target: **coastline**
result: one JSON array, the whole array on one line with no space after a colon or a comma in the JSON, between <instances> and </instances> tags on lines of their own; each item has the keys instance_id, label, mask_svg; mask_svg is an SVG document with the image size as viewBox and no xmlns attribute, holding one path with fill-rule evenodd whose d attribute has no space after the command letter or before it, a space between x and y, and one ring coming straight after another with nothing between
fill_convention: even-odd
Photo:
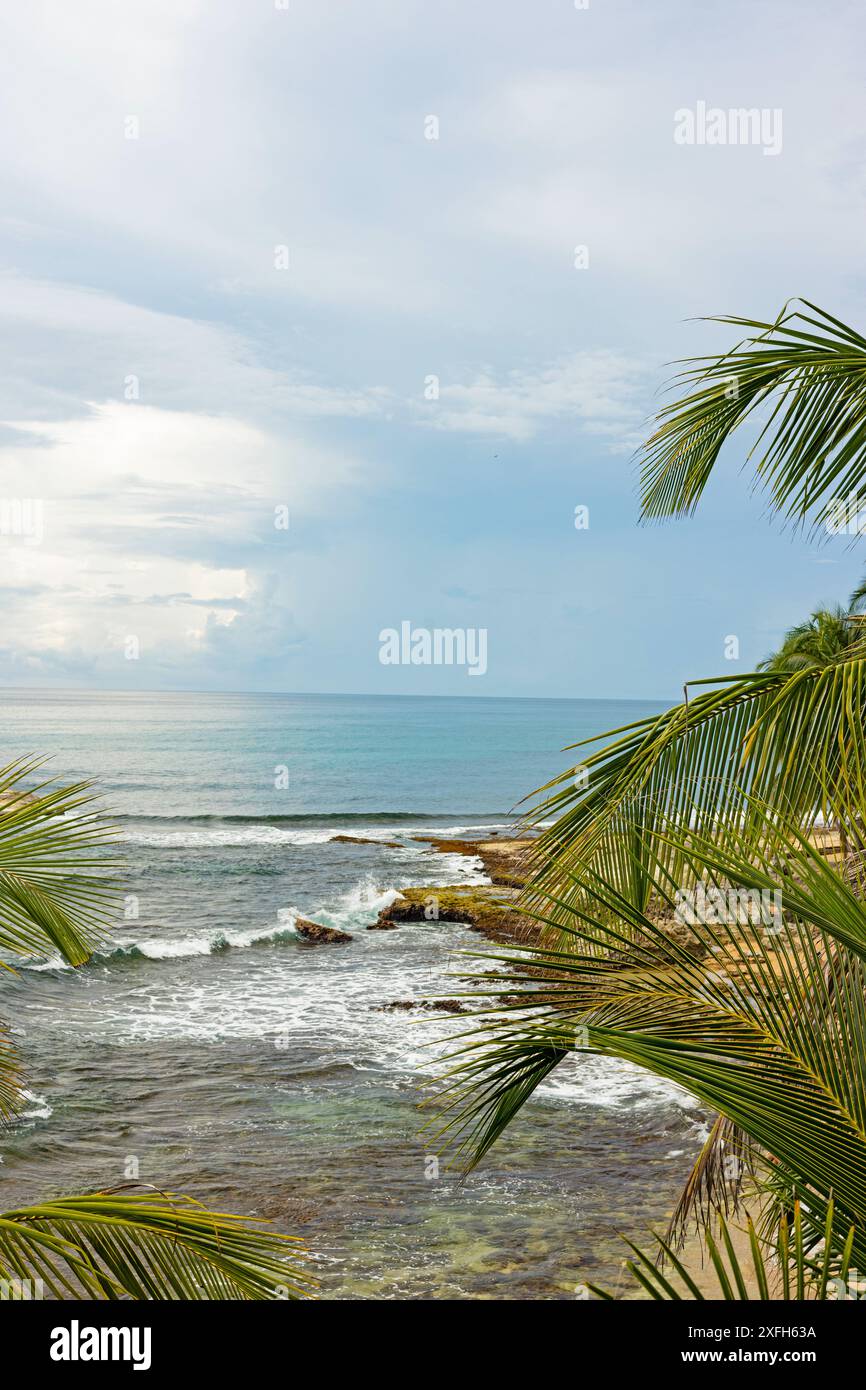
<instances>
[{"instance_id":1,"label":"coastline","mask_svg":"<svg viewBox=\"0 0 866 1390\"><path fill-rule=\"evenodd\" d=\"M701 1122L673 1088L603 1059L561 1068L534 1100L532 1113L468 1180L444 1163L433 1180L419 1102L467 1004L450 996L463 951L500 952L525 942L513 903L523 879L518 818L497 810L557 770L560 746L584 732L582 708L529 702L513 708L491 736L485 703L306 702L144 698L74 702L54 696L7 705L12 733L47 750L66 781L91 771L121 824L128 896L108 946L78 971L47 961L27 969L27 990L6 991L5 1009L26 1040L33 1102L4 1142L2 1176L7 1205L122 1182L131 1156L144 1182L275 1222L275 1229L303 1237L322 1260L322 1297L337 1300L356 1297L570 1299L579 1283L615 1284L623 1249L620 1232L636 1239L672 1207ZM277 792L262 771L262 748L279 749L294 771L289 788ZM91 1066L98 1053L102 1120L94 1122ZM432 894L439 899L439 920L428 923L418 905ZM479 768L472 756L483 736L496 755ZM214 769L214 729L219 729L224 756ZM621 712L610 708L591 717L612 724ZM383 915L397 930L367 931Z\"/></svg>"}]
</instances>

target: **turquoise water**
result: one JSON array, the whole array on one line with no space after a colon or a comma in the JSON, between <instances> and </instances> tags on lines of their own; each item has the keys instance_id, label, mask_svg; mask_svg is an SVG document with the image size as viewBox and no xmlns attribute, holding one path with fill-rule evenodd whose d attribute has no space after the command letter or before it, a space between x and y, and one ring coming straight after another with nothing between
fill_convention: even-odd
<instances>
[{"instance_id":1,"label":"turquoise water","mask_svg":"<svg viewBox=\"0 0 866 1390\"><path fill-rule=\"evenodd\" d=\"M485 882L479 860L436 852L417 835L486 835L507 830L515 802L574 760L562 746L660 708L634 702L14 692L0 692L5 761L28 751L50 754L52 772L63 780L93 777L123 830L127 896L110 945L79 972L35 960L1 991L0 1014L15 1027L30 1079L29 1111L0 1145L0 1198L4 1204L124 1181L129 1176L275 1221L279 1228L304 1236L318 1259L323 1297L570 1297L583 1278L616 1281L621 1251L617 1233L639 1234L668 1211L700 1141L702 1117L685 1095L626 1066L589 1058L560 1068L477 1172L464 1182L444 1171L432 1178L417 1105L434 1063L455 1028L455 1019L385 1006L449 993L464 950L479 941L456 922L422 923L386 933L365 930L403 886ZM299 940L290 923L297 912L353 933L347 947L312 947ZM333 844L338 832L371 838L374 844Z\"/></svg>"},{"instance_id":2,"label":"turquoise water","mask_svg":"<svg viewBox=\"0 0 866 1390\"><path fill-rule=\"evenodd\" d=\"M664 708L650 702L456 698L421 698L333 696L60 693L0 691L3 745L12 753L23 750L51 754L58 774L96 779L116 813L134 816L358 816L503 816L531 791L570 764L562 747ZM288 768L288 786L276 788L274 768Z\"/></svg>"}]
</instances>

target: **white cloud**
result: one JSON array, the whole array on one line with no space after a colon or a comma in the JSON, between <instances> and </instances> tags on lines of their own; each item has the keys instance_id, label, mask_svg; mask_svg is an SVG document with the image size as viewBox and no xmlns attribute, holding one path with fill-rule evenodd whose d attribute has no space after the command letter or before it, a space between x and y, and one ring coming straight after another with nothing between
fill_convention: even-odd
<instances>
[{"instance_id":1,"label":"white cloud","mask_svg":"<svg viewBox=\"0 0 866 1390\"><path fill-rule=\"evenodd\" d=\"M163 668L181 669L218 649L250 652L251 640L241 635L247 626L261 633L292 626L288 613L268 614L269 574L286 571L294 547L291 519L327 518L338 506L344 513L353 492L367 485L368 472L347 450L331 451L298 438L277 437L239 420L128 404L93 405L89 416L61 421L12 423L44 447L7 446L4 452L4 498L40 500L43 517L39 544L17 535L0 537L4 579L4 639L7 659L31 674L80 671L103 682L119 674L126 638L135 635L143 653L137 670L143 679ZM277 508L288 507L290 530L275 526Z\"/></svg>"},{"instance_id":2,"label":"white cloud","mask_svg":"<svg viewBox=\"0 0 866 1390\"><path fill-rule=\"evenodd\" d=\"M635 512L627 467L598 468L600 453L632 449L668 358L727 345L729 333L681 323L707 311L772 313L790 293L803 292L855 324L862 318L862 17L851 5L833 26L816 6L734 1L725 9L623 0L589 9L458 0L292 1L288 10L227 0L88 1L86 16L63 0L9 7L4 102L16 115L0 151L5 213L1 228L0 333L0 493L45 499L45 539L39 547L0 543L9 673L118 684L118 637L129 625L144 638L142 662L121 668L140 683L247 682L265 665L269 684L291 684L306 659L305 687L359 688L382 677L365 633L382 627L393 595L413 592L419 615L444 584L472 595L482 583L460 553L483 553L490 593L504 593L532 528L542 553L575 538L569 503L593 493L593 540L605 551L605 525L630 525ZM672 139L674 111L701 98L723 105L784 107L784 153L773 161L752 149L680 149ZM591 651L553 642L563 662L558 688L577 691L594 660L600 689L659 689L671 648L656 640L632 679L633 642L609 643L609 614ZM518 622L509 596L498 640L513 671L558 683L525 657L537 620ZM551 587L598 589L599 560L584 543L580 578L569 553ZM555 517L526 481L540 467L576 486ZM275 540L271 509L283 501L302 524ZM641 584L629 620L646 636L652 597ZM632 535L617 559L624 592L635 593ZM439 402L419 404L420 385L431 371L442 378ZM695 565L695 592L716 603L712 570ZM425 114L440 116L441 139L424 140ZM494 463L479 438L511 440ZM274 268L274 246L289 246L290 270ZM573 267L575 245L589 246L589 270ZM798 562L791 557L774 578L784 589ZM687 631L674 606L665 607L672 631ZM140 120L139 139L124 139L127 116ZM417 563L435 534L435 564ZM496 507L486 505L498 471Z\"/></svg>"},{"instance_id":3,"label":"white cloud","mask_svg":"<svg viewBox=\"0 0 866 1390\"><path fill-rule=\"evenodd\" d=\"M442 383L439 400L425 405L424 420L429 426L446 431L488 434L524 442L547 423L571 419L591 434L605 436L611 448L634 448L634 430L641 417L641 401L645 398L647 373L645 367L621 353L610 350L582 351L538 370L514 370L498 378L493 373L483 373L467 384Z\"/></svg>"},{"instance_id":4,"label":"white cloud","mask_svg":"<svg viewBox=\"0 0 866 1390\"><path fill-rule=\"evenodd\" d=\"M390 405L390 392L381 386L355 388L321 383L298 370L280 369L269 363L262 348L231 327L145 308L95 290L8 274L0 277L0 344L19 364L19 374L0 387L4 415L25 407L43 417L82 407L90 400L123 400L131 392L135 400L165 408L249 415L260 420L338 417L360 418L381 415Z\"/></svg>"}]
</instances>

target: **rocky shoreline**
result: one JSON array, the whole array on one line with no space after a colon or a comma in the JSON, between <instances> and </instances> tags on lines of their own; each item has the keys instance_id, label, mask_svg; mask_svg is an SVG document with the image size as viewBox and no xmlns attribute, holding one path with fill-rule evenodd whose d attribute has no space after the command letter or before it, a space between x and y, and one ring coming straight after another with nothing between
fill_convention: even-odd
<instances>
[{"instance_id":1,"label":"rocky shoreline","mask_svg":"<svg viewBox=\"0 0 866 1390\"><path fill-rule=\"evenodd\" d=\"M375 921L368 925L367 931L393 930L411 924L446 922L461 925L499 943L515 946L531 946L539 940L539 929L531 918L518 910L518 903L530 873L530 858L534 840L528 837L500 837L484 840L415 836L416 840L444 854L460 854L476 861L491 881L489 885L428 885L403 888L391 902L380 910ZM653 914L655 922L670 938L697 957L705 956L706 950L687 926L677 921L671 911L665 909ZM352 936L299 919L295 927L310 945L350 942Z\"/></svg>"},{"instance_id":2,"label":"rocky shoreline","mask_svg":"<svg viewBox=\"0 0 866 1390\"><path fill-rule=\"evenodd\" d=\"M404 924L441 921L460 924L495 941L515 945L531 945L537 938L537 930L532 920L517 910L517 904L529 875L533 838L504 836L486 840L413 835L413 839L445 854L461 854L478 861L490 881L490 885L434 885L404 888L391 904L381 909L376 920L366 930L394 930ZM691 931L666 910L652 917L667 935L695 955L702 956L707 952ZM309 944L347 942L354 939L348 934L299 919L295 927ZM816 847L833 862L845 858L834 831L812 831ZM341 835L332 838L343 843L384 843L400 849L400 844ZM862 873L859 859L855 868Z\"/></svg>"},{"instance_id":3,"label":"rocky shoreline","mask_svg":"<svg viewBox=\"0 0 866 1390\"><path fill-rule=\"evenodd\" d=\"M414 836L442 853L462 854L480 861L485 873L491 880L491 885L439 886L405 888L392 903L381 910L377 919L367 930L391 930L404 923L444 921L461 923L497 942L526 944L534 938L535 930L531 921L514 910L516 901L527 877L527 857L533 840L512 838L481 841Z\"/></svg>"},{"instance_id":4,"label":"rocky shoreline","mask_svg":"<svg viewBox=\"0 0 866 1390\"><path fill-rule=\"evenodd\" d=\"M450 839L428 836L414 836L414 840L429 844L435 849L443 853L458 853L479 859L485 872L493 885L516 888L522 887L527 880L529 855L535 842L534 838L502 837L488 840Z\"/></svg>"},{"instance_id":5,"label":"rocky shoreline","mask_svg":"<svg viewBox=\"0 0 866 1390\"><path fill-rule=\"evenodd\" d=\"M391 904L383 908L366 930L393 930L407 923L446 921L461 924L499 942L525 945L535 938L533 923L515 910L515 903L528 874L527 855L533 841L527 838L506 838L481 841L466 839L446 839L429 836L412 837L443 853L459 853L480 861L483 871L491 880L490 885L435 885L404 888ZM296 932L310 945L347 943L353 940L353 936L298 917L294 923ZM334 837L345 843L383 843L349 836Z\"/></svg>"}]
</instances>

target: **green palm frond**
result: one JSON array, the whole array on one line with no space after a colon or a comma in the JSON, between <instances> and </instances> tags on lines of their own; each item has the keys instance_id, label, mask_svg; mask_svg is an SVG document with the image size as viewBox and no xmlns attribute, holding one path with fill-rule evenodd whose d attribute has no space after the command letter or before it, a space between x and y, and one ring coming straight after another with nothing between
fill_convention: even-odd
<instances>
[{"instance_id":1,"label":"green palm frond","mask_svg":"<svg viewBox=\"0 0 866 1390\"><path fill-rule=\"evenodd\" d=\"M18 1056L16 1050L10 1042L5 1027L0 1022L0 1121L8 1121L21 1109L21 1097Z\"/></svg>"},{"instance_id":2,"label":"green palm frond","mask_svg":"<svg viewBox=\"0 0 866 1390\"><path fill-rule=\"evenodd\" d=\"M64 786L48 781L25 787L40 765L36 759L20 759L0 770L0 951L15 956L57 952L69 965L82 965L105 936L106 923L117 895L115 865L106 852L117 840L117 831L98 813L96 796L87 782Z\"/></svg>"},{"instance_id":3,"label":"green palm frond","mask_svg":"<svg viewBox=\"0 0 866 1390\"><path fill-rule=\"evenodd\" d=\"M579 868L590 865L634 904L645 909L654 890L654 838L671 820L706 830L722 820L737 824L743 843L752 844L764 831L763 805L769 802L801 825L843 821L855 842L863 823L858 808L866 804L866 653L859 643L828 664L793 672L766 671L696 683L709 687L672 709L573 746L579 750L601 741L604 745L539 790L544 799L533 811L533 820L550 823L535 843L526 903L531 908L542 902L555 925L566 924L580 894ZM674 872L682 857L668 841L668 865Z\"/></svg>"},{"instance_id":4,"label":"green palm frond","mask_svg":"<svg viewBox=\"0 0 866 1390\"><path fill-rule=\"evenodd\" d=\"M806 1247L800 1203L795 1201L791 1222L784 1213L776 1226L772 1244L761 1239L752 1219L748 1217L743 1234L748 1251L738 1251L737 1231L722 1215L705 1233L706 1247L718 1291L708 1296L722 1301L764 1301L773 1298L819 1301L844 1299L858 1295L849 1291L848 1281L854 1229L845 1234L837 1230L834 1206L830 1202L822 1249L816 1252ZM704 1300L708 1297L668 1243L653 1232L656 1249L652 1255L628 1240L633 1257L624 1263L631 1276L652 1299L659 1301ZM603 1299L610 1300L614 1295L591 1283L587 1287Z\"/></svg>"},{"instance_id":5,"label":"green palm frond","mask_svg":"<svg viewBox=\"0 0 866 1390\"><path fill-rule=\"evenodd\" d=\"M311 1296L314 1283L299 1263L305 1256L298 1243L273 1231L253 1219L212 1211L184 1196L111 1191L64 1198L0 1213L0 1280L38 1280L56 1298L143 1299L293 1299ZM117 835L97 810L89 783L61 786L50 781L31 785L39 762L23 758L0 771L0 952L13 956L56 952L71 965L82 965L105 936L116 894L115 865L107 854ZM8 1119L21 1107L16 1055L0 1030L0 1119Z\"/></svg>"},{"instance_id":6,"label":"green palm frond","mask_svg":"<svg viewBox=\"0 0 866 1390\"><path fill-rule=\"evenodd\" d=\"M866 470L866 338L808 301L797 299L793 310L787 304L773 323L730 315L710 319L747 331L742 341L726 354L687 359L674 384L685 392L659 412L656 429L646 445L642 473L642 514L647 519L694 512L725 442L762 407L768 406L768 418L760 425L757 440L746 457L756 457L758 478L768 490L772 508L797 522L810 516L815 526L834 523L840 509L862 492Z\"/></svg>"},{"instance_id":7,"label":"green palm frond","mask_svg":"<svg viewBox=\"0 0 866 1390\"><path fill-rule=\"evenodd\" d=\"M305 1255L298 1242L269 1230L251 1219L211 1211L186 1198L171 1194L97 1192L10 1210L0 1215L0 1277L9 1280L40 1279L53 1297L109 1299L124 1297L140 1300L234 1300L293 1299L311 1296L314 1281L297 1263Z\"/></svg>"},{"instance_id":8,"label":"green palm frond","mask_svg":"<svg viewBox=\"0 0 866 1390\"><path fill-rule=\"evenodd\" d=\"M683 905L679 881L669 872L673 856L691 883L700 872L708 902L719 894L726 910L685 916L685 932L673 933L633 904L591 866L575 870L578 890L558 944L499 956L515 973L504 1003L501 972L484 975L497 1002L495 1015L481 1015L455 1049L442 1103L445 1133L469 1167L480 1160L549 1073L569 1055L587 1053L625 1059L684 1087L740 1131L771 1162L776 1180L803 1205L804 1219L813 1238L823 1230L832 1201L841 1226L855 1228L853 1247L861 1268L866 1257L866 914L866 906L792 821L757 803L752 814L763 816L763 835L743 848L738 817L704 836L673 823L637 848L642 868L654 878L655 893L672 915ZM769 916L742 917L742 903L761 903L760 893L779 894Z\"/></svg>"}]
</instances>

